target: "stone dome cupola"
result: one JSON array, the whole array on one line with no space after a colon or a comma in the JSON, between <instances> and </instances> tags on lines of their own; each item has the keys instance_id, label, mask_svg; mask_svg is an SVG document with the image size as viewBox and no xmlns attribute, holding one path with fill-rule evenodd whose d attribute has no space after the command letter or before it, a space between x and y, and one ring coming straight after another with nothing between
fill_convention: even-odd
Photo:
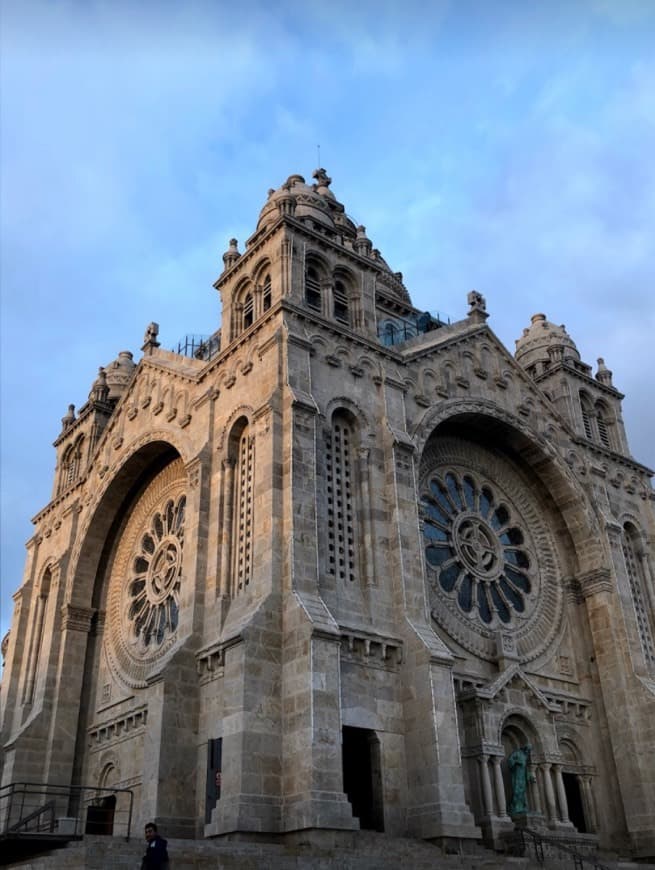
<instances>
[{"instance_id":1,"label":"stone dome cupola","mask_svg":"<svg viewBox=\"0 0 655 870\"><path fill-rule=\"evenodd\" d=\"M118 401L125 392L132 378L136 365L133 360L133 354L129 351L121 351L116 359L108 365L104 367L105 381L109 390L108 395L109 401Z\"/></svg>"},{"instance_id":2,"label":"stone dome cupola","mask_svg":"<svg viewBox=\"0 0 655 870\"><path fill-rule=\"evenodd\" d=\"M556 325L548 321L542 312L532 315L530 327L524 329L522 336L516 342L515 359L524 369L529 369L540 364L547 364L569 360L580 362L580 355L574 342L568 334L564 325Z\"/></svg>"},{"instance_id":3,"label":"stone dome cupola","mask_svg":"<svg viewBox=\"0 0 655 870\"><path fill-rule=\"evenodd\" d=\"M357 230L353 222L346 216L344 206L338 202L330 187L332 180L323 168L319 168L313 173L316 183L309 185L301 174L293 174L276 190L269 190L268 199L260 213L257 226L258 231L272 223L281 215L290 215L298 219L308 219L334 232L354 240L357 235Z\"/></svg>"}]
</instances>

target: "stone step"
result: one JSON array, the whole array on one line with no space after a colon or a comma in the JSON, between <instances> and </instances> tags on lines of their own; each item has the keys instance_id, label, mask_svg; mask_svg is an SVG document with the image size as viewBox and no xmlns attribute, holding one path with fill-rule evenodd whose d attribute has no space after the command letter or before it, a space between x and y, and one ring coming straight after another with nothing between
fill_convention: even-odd
<instances>
[{"instance_id":1,"label":"stone step","mask_svg":"<svg viewBox=\"0 0 655 870\"><path fill-rule=\"evenodd\" d=\"M365 832L337 832L321 831L299 834L274 843L266 840L221 839L201 841L169 839L168 844L172 870L203 870L208 867L217 870L341 870L378 870L404 868L415 870L568 870L573 867L573 859L557 860L548 857L543 865L531 858L499 855L479 848L472 854L446 855L436 846L420 841ZM10 865L25 870L134 870L139 867L145 844L140 840L88 836L64 849ZM604 862L614 870L644 870L654 866L627 862Z\"/></svg>"}]
</instances>

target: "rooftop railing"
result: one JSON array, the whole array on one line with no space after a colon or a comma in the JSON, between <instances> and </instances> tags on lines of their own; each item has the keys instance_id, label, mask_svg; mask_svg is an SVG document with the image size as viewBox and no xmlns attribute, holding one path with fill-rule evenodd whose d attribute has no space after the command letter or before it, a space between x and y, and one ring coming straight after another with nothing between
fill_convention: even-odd
<instances>
[{"instance_id":1,"label":"rooftop railing","mask_svg":"<svg viewBox=\"0 0 655 870\"><path fill-rule=\"evenodd\" d=\"M378 323L377 332L380 342L384 345L389 347L403 343L422 334L438 329L450 323L449 319L443 320L438 313L425 312L409 317L405 317L394 315L390 315L381 319Z\"/></svg>"},{"instance_id":2,"label":"rooftop railing","mask_svg":"<svg viewBox=\"0 0 655 870\"><path fill-rule=\"evenodd\" d=\"M186 335L172 350L173 353L204 361L209 361L220 352L220 331L210 336L194 335Z\"/></svg>"}]
</instances>

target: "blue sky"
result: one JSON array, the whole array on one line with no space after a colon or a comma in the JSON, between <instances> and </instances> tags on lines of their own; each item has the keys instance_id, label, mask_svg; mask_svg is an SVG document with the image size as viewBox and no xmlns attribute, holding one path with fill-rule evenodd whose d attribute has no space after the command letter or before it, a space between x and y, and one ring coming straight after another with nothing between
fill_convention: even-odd
<instances>
[{"instance_id":1,"label":"blue sky","mask_svg":"<svg viewBox=\"0 0 655 870\"><path fill-rule=\"evenodd\" d=\"M222 270L222 254L233 234L242 242L252 231L269 187L277 187L294 171L310 178L320 153L336 194L393 268L402 271L416 305L459 319L466 313L466 293L473 287L486 295L491 327L510 349L537 310L567 327L587 363L604 356L618 388L627 393L623 411L634 457L655 467L655 413L651 386L655 329L655 218L655 5L647 0L485 0L378 2L153 2L24 0L3 5L1 33L1 366L2 634L11 620L11 594L20 582L31 517L50 499L55 455L52 446L68 404L83 405L98 369L126 348L138 353L147 322L158 321L162 345L171 347L187 333L209 334L219 326L220 309L212 283Z\"/></svg>"}]
</instances>

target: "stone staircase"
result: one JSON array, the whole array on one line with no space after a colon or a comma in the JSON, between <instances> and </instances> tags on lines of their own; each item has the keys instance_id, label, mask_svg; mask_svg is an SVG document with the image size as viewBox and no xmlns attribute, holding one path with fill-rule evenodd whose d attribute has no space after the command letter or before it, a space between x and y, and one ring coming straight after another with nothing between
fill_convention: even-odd
<instances>
[{"instance_id":1,"label":"stone staircase","mask_svg":"<svg viewBox=\"0 0 655 870\"><path fill-rule=\"evenodd\" d=\"M573 870L574 864L571 859L563 861L548 858L543 865L530 858L499 855L480 848L469 854L445 854L436 846L417 840L391 837L370 832L346 832L312 831L287 837L284 841L225 839L198 841L169 838L168 845L172 870L200 870L205 867L220 870L345 870L498 870ZM10 864L24 870L137 870L146 845L138 839L129 840L98 836L86 836L83 840L58 851ZM655 865L634 864L627 862L603 861L614 870L644 870Z\"/></svg>"}]
</instances>

